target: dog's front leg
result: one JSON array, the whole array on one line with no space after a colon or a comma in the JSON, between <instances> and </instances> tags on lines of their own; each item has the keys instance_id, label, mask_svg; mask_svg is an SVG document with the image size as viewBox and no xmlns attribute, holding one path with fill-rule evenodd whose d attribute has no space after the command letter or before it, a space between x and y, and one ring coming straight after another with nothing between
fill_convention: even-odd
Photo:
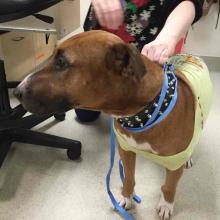
<instances>
[{"instance_id":1,"label":"dog's front leg","mask_svg":"<svg viewBox=\"0 0 220 220\"><path fill-rule=\"evenodd\" d=\"M126 209L130 209L132 206L132 198L134 193L135 179L135 170L136 154L132 152L128 151L124 151L119 145L119 151L120 157L123 163L125 178L123 184L122 193L122 197L119 204Z\"/></svg>"},{"instance_id":2,"label":"dog's front leg","mask_svg":"<svg viewBox=\"0 0 220 220\"><path fill-rule=\"evenodd\" d=\"M165 183L161 188L161 196L157 209L159 215L162 220L166 220L170 218L172 214L174 205L174 201L177 185L183 173L184 166L183 166L177 170L174 171L166 170L166 179Z\"/></svg>"}]
</instances>

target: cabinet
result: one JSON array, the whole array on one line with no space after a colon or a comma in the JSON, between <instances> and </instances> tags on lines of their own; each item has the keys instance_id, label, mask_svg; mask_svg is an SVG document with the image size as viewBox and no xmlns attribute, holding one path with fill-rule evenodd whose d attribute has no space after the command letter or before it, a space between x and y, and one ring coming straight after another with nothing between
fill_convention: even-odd
<instances>
[{"instance_id":1,"label":"cabinet","mask_svg":"<svg viewBox=\"0 0 220 220\"><path fill-rule=\"evenodd\" d=\"M57 41L63 38L70 33L71 33L79 27L80 27L80 0L65 0L50 8L38 13L51 16L55 19L53 24L48 24L31 16L21 19L9 22L1 23L0 26L0 30L12 31L7 33L0 36L0 59L4 58L7 79L11 81L16 80L20 80L29 73L34 71L50 57L53 53L57 43ZM51 33L48 35L44 32Z\"/></svg>"},{"instance_id":2,"label":"cabinet","mask_svg":"<svg viewBox=\"0 0 220 220\"><path fill-rule=\"evenodd\" d=\"M45 33L21 32L10 32L1 36L1 48L0 46L2 56L4 60L5 67L7 80L12 81L18 81L24 78L24 76L33 71L46 61L52 54L56 45L57 40L56 35L52 34L46 36ZM49 36L49 41L48 39Z\"/></svg>"}]
</instances>

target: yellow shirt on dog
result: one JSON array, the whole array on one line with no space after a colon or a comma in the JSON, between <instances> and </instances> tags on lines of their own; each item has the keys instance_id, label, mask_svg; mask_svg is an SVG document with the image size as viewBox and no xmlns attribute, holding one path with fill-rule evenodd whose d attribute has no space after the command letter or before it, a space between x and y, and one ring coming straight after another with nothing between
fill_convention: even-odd
<instances>
[{"instance_id":1,"label":"yellow shirt on dog","mask_svg":"<svg viewBox=\"0 0 220 220\"><path fill-rule=\"evenodd\" d=\"M208 69L206 65L203 60L197 57L183 54L184 55L177 55L170 58L168 62L174 64L175 68L176 69L180 70L183 75L187 78L191 88L194 94L196 102L195 120L194 127L194 131L192 139L188 147L183 151L177 154L170 156L161 156L148 152L141 150L129 145L120 133L114 128L117 140L121 147L125 150L134 152L156 163L165 167L170 170L175 170L181 167L191 157L195 147L198 143L203 127L208 115L210 108L212 100L212 84L210 78Z\"/></svg>"}]
</instances>

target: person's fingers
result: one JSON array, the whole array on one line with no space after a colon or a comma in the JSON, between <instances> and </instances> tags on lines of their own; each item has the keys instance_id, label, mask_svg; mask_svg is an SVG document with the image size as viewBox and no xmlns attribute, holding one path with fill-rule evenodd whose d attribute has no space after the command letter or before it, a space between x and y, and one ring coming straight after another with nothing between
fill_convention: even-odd
<instances>
[{"instance_id":1,"label":"person's fingers","mask_svg":"<svg viewBox=\"0 0 220 220\"><path fill-rule=\"evenodd\" d=\"M163 65L167 62L169 58L167 57L163 57L161 58L160 59L159 64Z\"/></svg>"},{"instance_id":2,"label":"person's fingers","mask_svg":"<svg viewBox=\"0 0 220 220\"><path fill-rule=\"evenodd\" d=\"M154 47L153 43L148 43L150 44L146 44L142 50L142 52L141 53L145 56L152 61L153 61L155 52L155 45Z\"/></svg>"},{"instance_id":3,"label":"person's fingers","mask_svg":"<svg viewBox=\"0 0 220 220\"><path fill-rule=\"evenodd\" d=\"M109 21L107 25L108 28L116 30L122 23L123 19L123 14L121 10L119 10L115 11L116 12L110 14L109 17L110 17Z\"/></svg>"},{"instance_id":4,"label":"person's fingers","mask_svg":"<svg viewBox=\"0 0 220 220\"><path fill-rule=\"evenodd\" d=\"M111 5L110 5L109 1L105 1L105 5L104 3L103 5L104 1L102 0L100 4L101 10L102 15L101 15L103 18L104 22L104 26L107 28L109 28L109 26L112 22L110 17L111 13L110 14L111 9Z\"/></svg>"},{"instance_id":5,"label":"person's fingers","mask_svg":"<svg viewBox=\"0 0 220 220\"><path fill-rule=\"evenodd\" d=\"M108 10L105 15L106 16L105 18L107 23L105 24L107 24L107 28L116 30L121 25L123 18L123 12L122 7L120 1L116 0L113 1L115 2L111 2L108 6Z\"/></svg>"},{"instance_id":6,"label":"person's fingers","mask_svg":"<svg viewBox=\"0 0 220 220\"><path fill-rule=\"evenodd\" d=\"M98 21L100 25L100 26L104 27L108 26L106 25L106 21L105 17L99 14L100 15L96 14Z\"/></svg>"},{"instance_id":7,"label":"person's fingers","mask_svg":"<svg viewBox=\"0 0 220 220\"><path fill-rule=\"evenodd\" d=\"M165 49L161 54L160 59L159 57L158 63L162 65L166 63L169 58L169 55L167 49Z\"/></svg>"},{"instance_id":8,"label":"person's fingers","mask_svg":"<svg viewBox=\"0 0 220 220\"><path fill-rule=\"evenodd\" d=\"M144 46L141 52L141 54L147 57L148 57L148 48L149 48L148 44Z\"/></svg>"},{"instance_id":9,"label":"person's fingers","mask_svg":"<svg viewBox=\"0 0 220 220\"><path fill-rule=\"evenodd\" d=\"M147 57L152 61L154 61L155 47L153 45L148 48L148 53Z\"/></svg>"},{"instance_id":10,"label":"person's fingers","mask_svg":"<svg viewBox=\"0 0 220 220\"><path fill-rule=\"evenodd\" d=\"M93 3L93 8L94 6L95 13L100 25L102 26L106 26L106 22L105 17L102 11L102 7L98 4L97 3Z\"/></svg>"},{"instance_id":11,"label":"person's fingers","mask_svg":"<svg viewBox=\"0 0 220 220\"><path fill-rule=\"evenodd\" d=\"M175 48L172 47L172 45L170 46L164 43L158 43L154 41L150 43L145 45L143 48L141 53L149 59L154 62L158 63L162 65L166 63L169 58L169 57L173 55L173 52Z\"/></svg>"},{"instance_id":12,"label":"person's fingers","mask_svg":"<svg viewBox=\"0 0 220 220\"><path fill-rule=\"evenodd\" d=\"M160 45L156 46L156 47L153 60L155 62L159 62L160 59L162 55L166 48L164 45Z\"/></svg>"},{"instance_id":13,"label":"person's fingers","mask_svg":"<svg viewBox=\"0 0 220 220\"><path fill-rule=\"evenodd\" d=\"M92 3L95 10L96 15L101 26L108 27L106 28L112 29L116 29L121 25L123 18L123 12L121 4L119 0L103 1L93 0Z\"/></svg>"}]
</instances>

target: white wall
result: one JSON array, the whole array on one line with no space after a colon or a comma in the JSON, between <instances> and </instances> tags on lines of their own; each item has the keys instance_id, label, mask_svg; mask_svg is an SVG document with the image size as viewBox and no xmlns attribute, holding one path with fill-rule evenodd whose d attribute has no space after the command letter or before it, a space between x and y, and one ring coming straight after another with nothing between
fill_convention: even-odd
<instances>
[{"instance_id":1,"label":"white wall","mask_svg":"<svg viewBox=\"0 0 220 220\"><path fill-rule=\"evenodd\" d=\"M81 9L80 14L81 12L81 27L83 25L84 21L90 5L91 1L92 0L80 0L81 5Z\"/></svg>"},{"instance_id":2,"label":"white wall","mask_svg":"<svg viewBox=\"0 0 220 220\"><path fill-rule=\"evenodd\" d=\"M210 10L208 15L203 17L200 21L193 26L193 29L191 29L187 38L186 44L185 47L185 51L193 54L201 56L220 57L220 18L219 20L219 24L217 30L215 28L216 23L217 19L218 9L218 4L214 4Z\"/></svg>"}]
</instances>

